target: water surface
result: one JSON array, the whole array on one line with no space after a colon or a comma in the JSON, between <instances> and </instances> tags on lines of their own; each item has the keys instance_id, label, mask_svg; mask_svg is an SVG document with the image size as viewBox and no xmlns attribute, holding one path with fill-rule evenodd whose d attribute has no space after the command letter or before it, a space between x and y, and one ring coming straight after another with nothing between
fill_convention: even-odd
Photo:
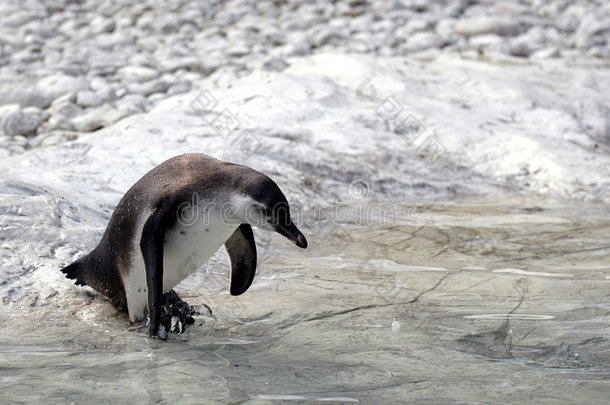
<instances>
[{"instance_id":1,"label":"water surface","mask_svg":"<svg viewBox=\"0 0 610 405\"><path fill-rule=\"evenodd\" d=\"M27 300L12 301L9 293L3 292L4 305L0 310L0 385L4 402L194 403L347 403L408 402L439 403L459 401L471 403L507 402L566 403L604 403L610 395L610 238L610 221L607 208L593 205L572 205L521 198L504 201L429 202L416 220L388 224L342 224L339 228L309 229L310 248L304 253L275 236L269 237L257 232L261 261L255 284L244 296L230 297L225 259L215 260L177 289L188 303L210 305L216 317L200 316L187 333L163 343L129 330L127 315L117 313L106 300L74 286L73 293L46 297L30 290Z\"/></svg>"}]
</instances>

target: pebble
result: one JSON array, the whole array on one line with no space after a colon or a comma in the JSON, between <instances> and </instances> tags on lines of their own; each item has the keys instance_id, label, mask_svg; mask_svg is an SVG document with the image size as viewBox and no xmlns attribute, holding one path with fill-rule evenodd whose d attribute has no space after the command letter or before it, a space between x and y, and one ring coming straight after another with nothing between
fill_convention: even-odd
<instances>
[{"instance_id":1,"label":"pebble","mask_svg":"<svg viewBox=\"0 0 610 405\"><path fill-rule=\"evenodd\" d=\"M33 114L29 114L19 110L18 111L12 112L4 116L2 120L2 129L5 135L15 136L19 135L24 136L29 136L34 134L41 122L39 117Z\"/></svg>"},{"instance_id":2,"label":"pebble","mask_svg":"<svg viewBox=\"0 0 610 405\"><path fill-rule=\"evenodd\" d=\"M469 37L484 34L496 34L502 36L514 36L519 34L523 31L518 21L503 18L487 16L480 16L458 21L455 27L455 33Z\"/></svg>"},{"instance_id":3,"label":"pebble","mask_svg":"<svg viewBox=\"0 0 610 405\"><path fill-rule=\"evenodd\" d=\"M455 26L458 20L454 19L447 18L441 20L436 23L435 31L439 36L445 40L448 40L455 35Z\"/></svg>"},{"instance_id":4,"label":"pebble","mask_svg":"<svg viewBox=\"0 0 610 405\"><path fill-rule=\"evenodd\" d=\"M574 43L577 48L589 48L598 45L605 45L608 41L610 34L610 19L609 15L604 18L592 13L587 13L582 19L574 35Z\"/></svg>"},{"instance_id":5,"label":"pebble","mask_svg":"<svg viewBox=\"0 0 610 405\"><path fill-rule=\"evenodd\" d=\"M25 138L18 136L11 136L13 137L5 136L0 136L0 156L9 156L15 154L20 154L24 152L27 144L27 140L25 142L21 141Z\"/></svg>"},{"instance_id":6,"label":"pebble","mask_svg":"<svg viewBox=\"0 0 610 405\"><path fill-rule=\"evenodd\" d=\"M116 23L113 19L100 15L98 15L93 18L89 24L89 28L93 34L110 33L114 31L116 27Z\"/></svg>"},{"instance_id":7,"label":"pebble","mask_svg":"<svg viewBox=\"0 0 610 405\"><path fill-rule=\"evenodd\" d=\"M129 45L132 45L134 41L132 37L120 32L96 35L95 40L95 45L100 48L106 50L111 50Z\"/></svg>"},{"instance_id":8,"label":"pebble","mask_svg":"<svg viewBox=\"0 0 610 405\"><path fill-rule=\"evenodd\" d=\"M104 120L106 125L110 125L115 123L128 116L132 115L134 113L131 113L125 109L116 109L112 108L114 109L110 109L105 113Z\"/></svg>"},{"instance_id":9,"label":"pebble","mask_svg":"<svg viewBox=\"0 0 610 405\"><path fill-rule=\"evenodd\" d=\"M41 108L45 108L49 106L52 100L52 99L41 92L37 88L25 85L21 85L11 85L7 87L3 86L0 86L0 105L5 104L10 104L14 103L23 106L35 106Z\"/></svg>"},{"instance_id":10,"label":"pebble","mask_svg":"<svg viewBox=\"0 0 610 405\"><path fill-rule=\"evenodd\" d=\"M165 80L154 80L149 82L141 83L136 83L128 84L127 89L129 93L134 94L138 94L148 96L154 93L165 93L171 84L171 83Z\"/></svg>"},{"instance_id":11,"label":"pebble","mask_svg":"<svg viewBox=\"0 0 610 405\"><path fill-rule=\"evenodd\" d=\"M28 114L33 115L39 118L41 122L45 121L49 118L50 114L47 110L43 110L37 107L33 106L27 106L29 107L25 107L21 110L26 114Z\"/></svg>"},{"instance_id":12,"label":"pebble","mask_svg":"<svg viewBox=\"0 0 610 405\"><path fill-rule=\"evenodd\" d=\"M150 108L150 104L149 100L145 97L141 95L137 94L130 94L125 96L116 102L117 109L124 111L128 115L130 115L148 110Z\"/></svg>"},{"instance_id":13,"label":"pebble","mask_svg":"<svg viewBox=\"0 0 610 405\"><path fill-rule=\"evenodd\" d=\"M144 66L130 65L131 66L126 66L119 69L118 74L121 78L127 82L142 82L149 81L158 77L160 73L156 70L152 68Z\"/></svg>"},{"instance_id":14,"label":"pebble","mask_svg":"<svg viewBox=\"0 0 610 405\"><path fill-rule=\"evenodd\" d=\"M524 38L520 38L510 42L508 49L508 53L513 56L522 57L528 57L534 52L529 42Z\"/></svg>"},{"instance_id":15,"label":"pebble","mask_svg":"<svg viewBox=\"0 0 610 405\"><path fill-rule=\"evenodd\" d=\"M15 103L16 104L12 104L0 105L0 123L6 115L16 112L20 110L20 105Z\"/></svg>"},{"instance_id":16,"label":"pebble","mask_svg":"<svg viewBox=\"0 0 610 405\"><path fill-rule=\"evenodd\" d=\"M2 18L2 24L11 27L18 27L36 19L37 15L29 11L24 10L20 11L16 11Z\"/></svg>"},{"instance_id":17,"label":"pebble","mask_svg":"<svg viewBox=\"0 0 610 405\"><path fill-rule=\"evenodd\" d=\"M58 130L73 130L71 119L82 114L83 110L82 108L75 104L76 96L74 92L70 92L59 98L54 101L49 108L49 112L51 115L47 122L46 129L47 131Z\"/></svg>"},{"instance_id":18,"label":"pebble","mask_svg":"<svg viewBox=\"0 0 610 405\"><path fill-rule=\"evenodd\" d=\"M71 131L54 131L52 132L43 132L36 136L29 139L28 145L30 148L43 147L48 147L58 145L70 141L77 139L78 133Z\"/></svg>"},{"instance_id":19,"label":"pebble","mask_svg":"<svg viewBox=\"0 0 610 405\"><path fill-rule=\"evenodd\" d=\"M105 116L108 111L106 107L101 107L93 109L87 110L84 114L76 117L71 120L72 127L77 131L82 132L91 132L95 130L99 129L105 126L106 121Z\"/></svg>"},{"instance_id":20,"label":"pebble","mask_svg":"<svg viewBox=\"0 0 610 405\"><path fill-rule=\"evenodd\" d=\"M444 42L442 38L437 34L432 32L423 31L425 32L417 32L411 35L407 40L403 47L404 50L408 52L415 52L424 50L430 48L435 47L439 47Z\"/></svg>"},{"instance_id":21,"label":"pebble","mask_svg":"<svg viewBox=\"0 0 610 405\"><path fill-rule=\"evenodd\" d=\"M49 108L49 112L53 115L62 115L71 117L80 113L83 110L75 104L76 99L76 95L74 92L70 92L53 101L53 102Z\"/></svg>"},{"instance_id":22,"label":"pebble","mask_svg":"<svg viewBox=\"0 0 610 405\"><path fill-rule=\"evenodd\" d=\"M171 85L167 90L166 94L169 96L173 96L173 95L185 93L191 90L192 88L192 82L189 80L179 80L178 81L174 81Z\"/></svg>"},{"instance_id":23,"label":"pebble","mask_svg":"<svg viewBox=\"0 0 610 405\"><path fill-rule=\"evenodd\" d=\"M502 49L506 44L505 40L501 37L495 34L486 34L484 35L479 35L474 37L470 39L470 44L476 49L482 50L485 49Z\"/></svg>"},{"instance_id":24,"label":"pebble","mask_svg":"<svg viewBox=\"0 0 610 405\"><path fill-rule=\"evenodd\" d=\"M105 81L100 78L93 78L91 81L90 86L97 96L103 100L101 101L112 102L117 99L117 94L116 90Z\"/></svg>"},{"instance_id":25,"label":"pebble","mask_svg":"<svg viewBox=\"0 0 610 405\"><path fill-rule=\"evenodd\" d=\"M284 32L277 30L272 30L272 31L266 34L266 36L272 44L276 46L280 45L284 45L289 42L288 41L288 35Z\"/></svg>"},{"instance_id":26,"label":"pebble","mask_svg":"<svg viewBox=\"0 0 610 405\"><path fill-rule=\"evenodd\" d=\"M312 45L312 40L309 34L302 32L290 34L290 43L285 46L287 47L286 54L288 56L301 56L309 54L311 51Z\"/></svg>"},{"instance_id":27,"label":"pebble","mask_svg":"<svg viewBox=\"0 0 610 405\"><path fill-rule=\"evenodd\" d=\"M429 29L430 25L429 21L422 19L411 19L413 20L409 20L405 27L405 30L410 33L425 31Z\"/></svg>"},{"instance_id":28,"label":"pebble","mask_svg":"<svg viewBox=\"0 0 610 405\"><path fill-rule=\"evenodd\" d=\"M48 120L46 124L46 130L50 131L61 130L73 130L73 126L70 119L66 116L57 114L58 115L52 115Z\"/></svg>"},{"instance_id":29,"label":"pebble","mask_svg":"<svg viewBox=\"0 0 610 405\"><path fill-rule=\"evenodd\" d=\"M330 43L337 43L342 41L346 39L347 33L343 29L335 27L324 27L313 35L313 45L316 47L321 47Z\"/></svg>"},{"instance_id":30,"label":"pebble","mask_svg":"<svg viewBox=\"0 0 610 405\"><path fill-rule=\"evenodd\" d=\"M550 47L535 52L531 54L531 58L534 59L545 59L559 57L560 53L558 49L554 47Z\"/></svg>"},{"instance_id":31,"label":"pebble","mask_svg":"<svg viewBox=\"0 0 610 405\"><path fill-rule=\"evenodd\" d=\"M174 72L179 69L200 72L205 72L205 68L203 63L200 58L193 56L188 56L179 58L171 57L165 58L159 61L159 65L160 69L164 72Z\"/></svg>"},{"instance_id":32,"label":"pebble","mask_svg":"<svg viewBox=\"0 0 610 405\"><path fill-rule=\"evenodd\" d=\"M85 108L89 107L93 107L101 105L103 101L102 98L92 91L79 91L76 95L76 104L80 106Z\"/></svg>"},{"instance_id":33,"label":"pebble","mask_svg":"<svg viewBox=\"0 0 610 405\"><path fill-rule=\"evenodd\" d=\"M40 79L36 85L38 90L46 97L53 100L70 92L74 92L88 89L88 84L85 78L79 78L63 74L56 74Z\"/></svg>"},{"instance_id":34,"label":"pebble","mask_svg":"<svg viewBox=\"0 0 610 405\"><path fill-rule=\"evenodd\" d=\"M289 65L284 59L275 57L271 57L266 60L263 64L263 69L271 71L281 71L288 67Z\"/></svg>"},{"instance_id":35,"label":"pebble","mask_svg":"<svg viewBox=\"0 0 610 405\"><path fill-rule=\"evenodd\" d=\"M233 57L237 58L245 56L251 53L251 51L249 47L242 45L236 45L231 47L226 50L227 55Z\"/></svg>"},{"instance_id":36,"label":"pebble","mask_svg":"<svg viewBox=\"0 0 610 405\"><path fill-rule=\"evenodd\" d=\"M357 34L351 41L349 45L349 50L352 52L361 53L365 53L372 52L375 48L374 41L371 35L363 34Z\"/></svg>"}]
</instances>

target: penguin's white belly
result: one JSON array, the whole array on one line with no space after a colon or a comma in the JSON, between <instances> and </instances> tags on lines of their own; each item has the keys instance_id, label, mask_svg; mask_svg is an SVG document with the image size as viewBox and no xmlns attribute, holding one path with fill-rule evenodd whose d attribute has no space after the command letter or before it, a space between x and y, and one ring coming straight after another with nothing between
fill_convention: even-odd
<instances>
[{"instance_id":1,"label":"penguin's white belly","mask_svg":"<svg viewBox=\"0 0 610 405\"><path fill-rule=\"evenodd\" d=\"M193 223L189 221L177 222L175 226L166 230L165 237L163 279L163 293L167 292L187 277L202 267L207 261L225 242L236 230L237 226L224 223L219 214L211 213L207 217L202 215Z\"/></svg>"},{"instance_id":2,"label":"penguin's white belly","mask_svg":"<svg viewBox=\"0 0 610 405\"><path fill-rule=\"evenodd\" d=\"M226 224L221 218L219 213L203 209L197 216L196 220L188 221L189 215L182 216L188 220L178 221L175 226L167 229L165 233L163 280L163 293L167 292L188 276L197 270L218 250L237 228L237 225ZM137 237L132 254L133 259L130 270L123 278L130 320L133 322L143 320L148 306L147 281L145 265L139 246L140 236L148 215L143 215L139 222L136 233Z\"/></svg>"}]
</instances>

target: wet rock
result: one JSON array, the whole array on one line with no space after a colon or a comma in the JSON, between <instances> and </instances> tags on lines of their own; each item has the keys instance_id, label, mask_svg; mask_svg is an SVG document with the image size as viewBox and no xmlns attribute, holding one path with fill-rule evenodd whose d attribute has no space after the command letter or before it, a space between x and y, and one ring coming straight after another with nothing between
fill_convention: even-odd
<instances>
[{"instance_id":1,"label":"wet rock","mask_svg":"<svg viewBox=\"0 0 610 405\"><path fill-rule=\"evenodd\" d=\"M40 124L40 118L35 115L24 113L23 111L19 110L4 116L1 123L4 134L14 136L18 135L27 136L33 135Z\"/></svg>"}]
</instances>

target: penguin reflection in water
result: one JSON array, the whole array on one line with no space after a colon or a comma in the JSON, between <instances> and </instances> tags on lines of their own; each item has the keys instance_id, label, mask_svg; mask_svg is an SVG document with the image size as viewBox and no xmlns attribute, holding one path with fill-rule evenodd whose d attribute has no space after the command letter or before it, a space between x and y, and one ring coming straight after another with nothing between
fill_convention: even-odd
<instances>
[{"instance_id":1,"label":"penguin reflection in water","mask_svg":"<svg viewBox=\"0 0 610 405\"><path fill-rule=\"evenodd\" d=\"M172 325L172 317L177 318L172 331L182 332L185 325L193 322L191 307L179 298L172 288L199 268L224 244L231 262L230 294L239 295L247 291L253 280L257 262L255 241L251 225L280 233L301 248L307 248L307 240L291 220L288 202L276 183L264 174L245 166L223 162L203 154L185 154L173 158L155 167L129 189L117 206L98 246L90 253L61 270L79 285L87 285L109 298L117 308L128 311L130 320L136 327L146 325L147 312L149 319L149 332L151 336L164 338Z\"/></svg>"}]
</instances>

